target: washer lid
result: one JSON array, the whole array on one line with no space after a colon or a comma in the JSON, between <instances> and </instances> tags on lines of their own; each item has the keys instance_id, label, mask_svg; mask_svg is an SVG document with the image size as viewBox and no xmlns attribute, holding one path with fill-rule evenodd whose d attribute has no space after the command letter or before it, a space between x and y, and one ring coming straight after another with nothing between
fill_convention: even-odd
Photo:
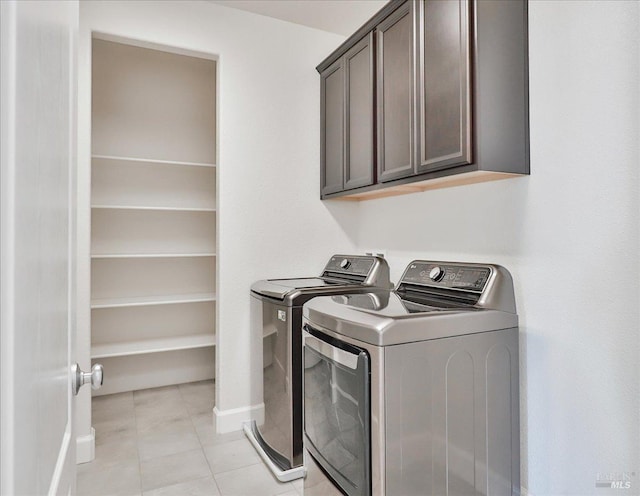
<instances>
[{"instance_id":1,"label":"washer lid","mask_svg":"<svg viewBox=\"0 0 640 496\"><path fill-rule=\"evenodd\" d=\"M333 255L330 259L319 277L270 279L257 281L251 287L252 293L280 300L289 305L293 304L293 300L296 300L296 304L302 304L304 300L320 294L330 295L345 291L353 292L359 290L365 291L373 286L388 289L392 287L389 277L389 266L384 258L369 255L365 256L355 255ZM305 298L297 298L302 295Z\"/></svg>"},{"instance_id":2,"label":"washer lid","mask_svg":"<svg viewBox=\"0 0 640 496\"><path fill-rule=\"evenodd\" d=\"M312 296L324 294L328 295L333 294L337 291L346 290L354 288L364 288L364 286L350 282L321 278L301 278L297 279L275 279L258 281L251 286L251 291L257 294L281 300L292 300L296 298L300 295L310 295Z\"/></svg>"},{"instance_id":3,"label":"washer lid","mask_svg":"<svg viewBox=\"0 0 640 496\"><path fill-rule=\"evenodd\" d=\"M316 278L273 279L258 281L251 286L251 291L279 299L283 299L287 294L293 290L304 290L322 288L330 286L335 286L339 284L345 285L337 281L329 280L316 277Z\"/></svg>"},{"instance_id":4,"label":"washer lid","mask_svg":"<svg viewBox=\"0 0 640 496\"><path fill-rule=\"evenodd\" d=\"M433 300L429 301L418 301L401 297L397 292L376 291L357 295L346 295L318 297L305 304L303 314L306 321L310 326L328 330L355 339L378 346L393 345L511 328L518 326L518 318L516 314L451 302Z\"/></svg>"}]
</instances>

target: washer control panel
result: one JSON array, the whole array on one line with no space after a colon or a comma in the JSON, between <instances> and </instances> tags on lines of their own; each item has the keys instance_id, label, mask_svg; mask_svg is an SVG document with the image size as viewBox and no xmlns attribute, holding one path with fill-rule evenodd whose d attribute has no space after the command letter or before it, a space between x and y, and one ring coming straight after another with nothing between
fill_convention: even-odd
<instances>
[{"instance_id":1,"label":"washer control panel","mask_svg":"<svg viewBox=\"0 0 640 496\"><path fill-rule=\"evenodd\" d=\"M338 272L357 275L367 276L374 265L375 261L373 258L367 257L359 257L336 255L331 258L325 267L323 272Z\"/></svg>"},{"instance_id":2,"label":"washer control panel","mask_svg":"<svg viewBox=\"0 0 640 496\"><path fill-rule=\"evenodd\" d=\"M427 286L463 290L477 292L482 292L491 274L491 268L482 266L462 265L445 263L441 264L434 262L413 262L407 267L401 281L401 284L417 284Z\"/></svg>"}]
</instances>

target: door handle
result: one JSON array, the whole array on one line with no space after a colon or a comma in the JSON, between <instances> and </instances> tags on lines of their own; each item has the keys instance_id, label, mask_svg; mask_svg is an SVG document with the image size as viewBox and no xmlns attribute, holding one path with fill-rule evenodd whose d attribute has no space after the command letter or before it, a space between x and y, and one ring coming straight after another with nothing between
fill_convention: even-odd
<instances>
[{"instance_id":1,"label":"door handle","mask_svg":"<svg viewBox=\"0 0 640 496\"><path fill-rule=\"evenodd\" d=\"M314 350L319 354L352 370L356 370L358 363L358 355L353 354L336 347L317 338L305 330L303 334L304 345Z\"/></svg>"},{"instance_id":2,"label":"door handle","mask_svg":"<svg viewBox=\"0 0 640 496\"><path fill-rule=\"evenodd\" d=\"M82 372L79 365L77 363L71 366L72 380L72 386L73 394L77 395L81 387L85 384L91 383L92 389L97 390L102 386L104 373L103 366L100 364L96 364L92 367L91 372Z\"/></svg>"}]
</instances>

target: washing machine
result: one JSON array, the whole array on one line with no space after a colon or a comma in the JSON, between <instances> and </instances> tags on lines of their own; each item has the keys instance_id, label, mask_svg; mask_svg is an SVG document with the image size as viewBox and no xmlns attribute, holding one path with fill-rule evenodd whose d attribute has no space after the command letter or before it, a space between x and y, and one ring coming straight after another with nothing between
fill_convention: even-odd
<instances>
[{"instance_id":1,"label":"washing machine","mask_svg":"<svg viewBox=\"0 0 640 496\"><path fill-rule=\"evenodd\" d=\"M302 332L302 305L317 296L361 293L376 288L392 289L389 267L384 258L376 256L333 255L328 261L319 276L306 278L272 279L258 281L251 286L251 332L262 337L272 351L265 355L263 387L264 407L264 419L244 425L245 433L271 471L279 480L284 482L303 477L306 472L303 462Z\"/></svg>"},{"instance_id":2,"label":"washing machine","mask_svg":"<svg viewBox=\"0 0 640 496\"><path fill-rule=\"evenodd\" d=\"M512 278L508 271L499 265L414 260L409 264L395 290L316 298L303 305L304 376L304 455L309 473L304 482L304 496L343 494L350 496L509 495L520 494L519 425L519 347L518 324Z\"/></svg>"}]
</instances>

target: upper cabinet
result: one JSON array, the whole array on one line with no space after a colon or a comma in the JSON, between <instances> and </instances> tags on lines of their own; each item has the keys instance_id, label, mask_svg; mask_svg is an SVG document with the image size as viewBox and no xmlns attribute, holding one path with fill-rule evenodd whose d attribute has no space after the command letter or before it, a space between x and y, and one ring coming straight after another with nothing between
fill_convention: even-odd
<instances>
[{"instance_id":1,"label":"upper cabinet","mask_svg":"<svg viewBox=\"0 0 640 496\"><path fill-rule=\"evenodd\" d=\"M374 82L373 38L370 33L345 54L344 59L345 93L345 148L344 189L350 189L373 184L374 177L371 165L374 158L374 117L373 112Z\"/></svg>"},{"instance_id":2,"label":"upper cabinet","mask_svg":"<svg viewBox=\"0 0 640 496\"><path fill-rule=\"evenodd\" d=\"M321 141L322 183L321 190L322 196L344 190L343 176L344 162L344 145L345 141L344 124L344 113L345 109L344 94L344 71L342 60L338 60L321 73Z\"/></svg>"},{"instance_id":3,"label":"upper cabinet","mask_svg":"<svg viewBox=\"0 0 640 496\"><path fill-rule=\"evenodd\" d=\"M358 200L510 177L529 173L527 23L527 0L500 1L496 0L420 0L392 1L318 66L322 84L322 116L321 197Z\"/></svg>"},{"instance_id":4,"label":"upper cabinet","mask_svg":"<svg viewBox=\"0 0 640 496\"><path fill-rule=\"evenodd\" d=\"M373 184L373 170L371 166L374 155L374 118L373 114L374 80L373 44L372 35L368 34L354 45L342 56L321 72L321 83L322 133L321 137L322 183L322 195L326 195Z\"/></svg>"},{"instance_id":5,"label":"upper cabinet","mask_svg":"<svg viewBox=\"0 0 640 496\"><path fill-rule=\"evenodd\" d=\"M412 121L413 92L412 87L413 72L412 67L412 24L410 3L405 3L376 27L377 53L377 86L378 150L378 181L386 181L407 176L414 173L412 145L413 126Z\"/></svg>"},{"instance_id":6,"label":"upper cabinet","mask_svg":"<svg viewBox=\"0 0 640 496\"><path fill-rule=\"evenodd\" d=\"M469 2L462 0L444 1L421 1L414 4L416 25L416 109L415 113L416 139L416 172L420 173L447 167L471 163L471 118L470 103L471 99L469 33Z\"/></svg>"}]
</instances>

